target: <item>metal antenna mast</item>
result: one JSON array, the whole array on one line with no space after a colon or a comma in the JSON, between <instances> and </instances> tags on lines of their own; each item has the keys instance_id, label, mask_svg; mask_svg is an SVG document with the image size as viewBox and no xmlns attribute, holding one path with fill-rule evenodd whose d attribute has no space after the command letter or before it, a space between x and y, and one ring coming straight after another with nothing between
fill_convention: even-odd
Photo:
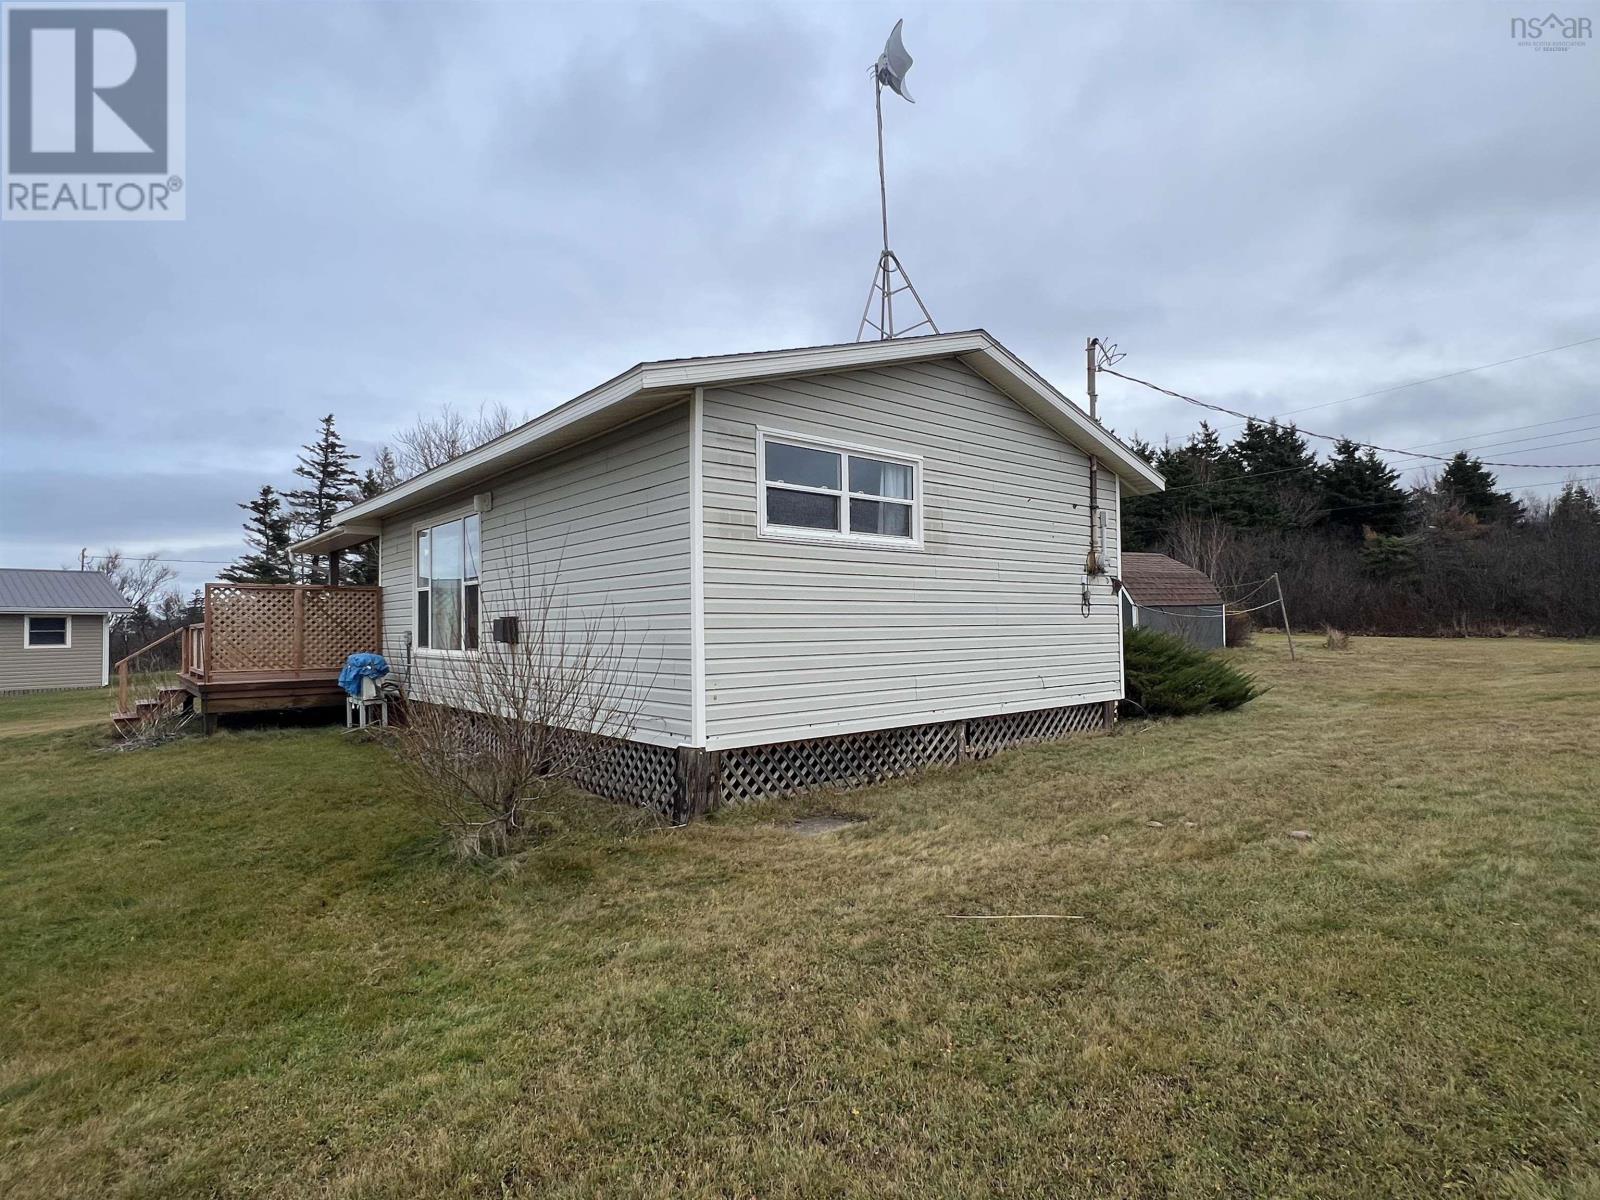
<instances>
[{"instance_id":1,"label":"metal antenna mast","mask_svg":"<svg viewBox=\"0 0 1600 1200\"><path fill-rule=\"evenodd\" d=\"M940 332L897 256L890 247L888 234L882 96L885 84L905 99L914 103L906 90L904 77L913 62L901 39L902 21L897 21L882 53L873 68L882 236L882 248L869 290L856 340L864 340L866 331L872 329L881 341L907 335L925 326L935 333ZM894 296L908 291L922 319L906 326L896 326L894 310ZM877 321L872 319L876 299Z\"/></svg>"}]
</instances>

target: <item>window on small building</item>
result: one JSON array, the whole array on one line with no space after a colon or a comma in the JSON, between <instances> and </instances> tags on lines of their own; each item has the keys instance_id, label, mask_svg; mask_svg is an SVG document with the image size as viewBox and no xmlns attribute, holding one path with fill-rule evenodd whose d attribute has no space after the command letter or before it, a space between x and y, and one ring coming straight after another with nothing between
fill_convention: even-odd
<instances>
[{"instance_id":1,"label":"window on small building","mask_svg":"<svg viewBox=\"0 0 1600 1200\"><path fill-rule=\"evenodd\" d=\"M64 616L28 616L25 620L25 638L27 647L70 647L70 635L69 618Z\"/></svg>"},{"instance_id":2,"label":"window on small building","mask_svg":"<svg viewBox=\"0 0 1600 1200\"><path fill-rule=\"evenodd\" d=\"M417 529L416 540L416 642L419 647L446 650L473 650L479 647L479 622L480 518L474 513L461 518Z\"/></svg>"},{"instance_id":3,"label":"window on small building","mask_svg":"<svg viewBox=\"0 0 1600 1200\"><path fill-rule=\"evenodd\" d=\"M916 463L873 452L829 448L824 442L810 445L763 435L761 441L762 473L762 532L869 541L913 541L918 537Z\"/></svg>"}]
</instances>

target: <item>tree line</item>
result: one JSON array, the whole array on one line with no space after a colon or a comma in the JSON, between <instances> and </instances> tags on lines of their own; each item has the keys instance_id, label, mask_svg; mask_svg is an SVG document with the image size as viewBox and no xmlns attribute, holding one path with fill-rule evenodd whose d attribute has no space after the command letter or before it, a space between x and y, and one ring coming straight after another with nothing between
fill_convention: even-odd
<instances>
[{"instance_id":1,"label":"tree line","mask_svg":"<svg viewBox=\"0 0 1600 1200\"><path fill-rule=\"evenodd\" d=\"M519 422L504 405L482 406L474 417L447 404L433 415L422 416L398 434L393 444L380 446L369 466L359 470L360 456L349 450L338 431L334 413L321 418L314 438L300 449L293 471L300 483L284 491L264 483L255 496L238 506L245 511L244 536L248 551L219 575L225 581L279 584L377 584L378 558L375 540L358 546L343 554L336 581L330 556L293 556L291 545L329 530L338 511L381 494L403 481L449 461L514 428Z\"/></svg>"},{"instance_id":2,"label":"tree line","mask_svg":"<svg viewBox=\"0 0 1600 1200\"><path fill-rule=\"evenodd\" d=\"M1571 636L1600 634L1600 498L1580 481L1568 482L1555 497L1513 497L1481 461L1462 450L1418 483L1403 486L1402 475L1373 451L1348 440L1336 443L1328 458L1319 458L1293 424L1251 421L1228 443L1206 422L1185 441L1159 447L1134 439L1133 448L1167 478L1165 493L1123 500L1124 548L1165 552L1207 573L1226 590L1276 572L1281 577L1295 624L1315 629L1327 624L1352 632L1426 635L1531 632Z\"/></svg>"},{"instance_id":3,"label":"tree line","mask_svg":"<svg viewBox=\"0 0 1600 1200\"><path fill-rule=\"evenodd\" d=\"M293 471L298 486L283 489L264 483L254 497L238 505L244 511L245 553L218 574L226 582L327 584L332 568L327 556L299 557L290 554L292 544L330 529L336 513L353 503L375 496L426 470L440 466L522 423L503 405L484 405L473 415L446 405L432 415L421 415L374 454L371 464L361 469L359 456L346 447L332 413L319 420L314 438L300 449ZM179 572L159 553L136 557L110 546L92 560L126 598L133 610L112 622L111 655L113 662L179 629L203 621L203 592L197 589L186 598L175 585ZM345 553L339 579L346 584L377 583L377 546L373 541ZM140 662L141 670L175 667L179 650L175 641Z\"/></svg>"}]
</instances>

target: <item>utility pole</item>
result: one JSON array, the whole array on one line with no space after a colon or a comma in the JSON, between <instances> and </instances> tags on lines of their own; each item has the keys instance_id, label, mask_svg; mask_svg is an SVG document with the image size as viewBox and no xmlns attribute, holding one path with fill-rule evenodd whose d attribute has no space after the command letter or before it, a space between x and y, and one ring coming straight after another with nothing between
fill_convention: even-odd
<instances>
[{"instance_id":1,"label":"utility pole","mask_svg":"<svg viewBox=\"0 0 1600 1200\"><path fill-rule=\"evenodd\" d=\"M1099 344L1099 338L1089 337L1086 347L1086 368L1088 413L1090 418L1097 421L1097 363Z\"/></svg>"},{"instance_id":2,"label":"utility pole","mask_svg":"<svg viewBox=\"0 0 1600 1200\"><path fill-rule=\"evenodd\" d=\"M1086 575L1098 575L1104 572L1103 551L1099 544L1099 533L1097 526L1099 519L1099 474L1097 456L1089 455L1089 523L1088 556L1085 568ZM1086 346L1086 384L1088 411L1091 420L1097 421L1097 372L1100 344L1098 337L1089 337Z\"/></svg>"},{"instance_id":3,"label":"utility pole","mask_svg":"<svg viewBox=\"0 0 1600 1200\"><path fill-rule=\"evenodd\" d=\"M80 572L87 570L87 561L88 553L86 545L80 552Z\"/></svg>"},{"instance_id":4,"label":"utility pole","mask_svg":"<svg viewBox=\"0 0 1600 1200\"><path fill-rule=\"evenodd\" d=\"M1280 576L1276 571L1272 577L1276 588L1278 602L1283 621L1291 661L1295 660L1295 650L1289 618L1283 596Z\"/></svg>"}]
</instances>

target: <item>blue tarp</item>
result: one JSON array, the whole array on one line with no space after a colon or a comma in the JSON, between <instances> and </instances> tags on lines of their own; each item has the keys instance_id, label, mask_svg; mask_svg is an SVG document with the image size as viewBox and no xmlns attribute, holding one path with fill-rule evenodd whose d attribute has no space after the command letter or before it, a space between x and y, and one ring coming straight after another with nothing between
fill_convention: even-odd
<instances>
[{"instance_id":1,"label":"blue tarp","mask_svg":"<svg viewBox=\"0 0 1600 1200\"><path fill-rule=\"evenodd\" d=\"M379 679L389 673L389 666L383 655L372 653L357 653L349 656L339 676L338 682L343 690L352 697L359 698L361 691L361 681L366 678Z\"/></svg>"}]
</instances>

